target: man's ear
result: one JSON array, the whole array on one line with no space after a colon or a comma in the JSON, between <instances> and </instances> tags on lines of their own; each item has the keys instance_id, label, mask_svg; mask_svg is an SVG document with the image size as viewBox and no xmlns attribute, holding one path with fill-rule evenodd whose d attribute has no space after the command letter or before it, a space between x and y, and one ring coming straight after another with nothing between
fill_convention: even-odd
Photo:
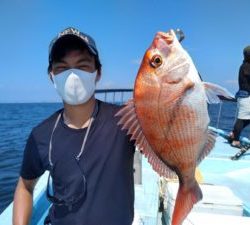
<instances>
[{"instance_id":1,"label":"man's ear","mask_svg":"<svg viewBox=\"0 0 250 225\"><path fill-rule=\"evenodd\" d=\"M101 78L101 71L99 70L97 70L96 78L95 82L98 82Z\"/></svg>"}]
</instances>

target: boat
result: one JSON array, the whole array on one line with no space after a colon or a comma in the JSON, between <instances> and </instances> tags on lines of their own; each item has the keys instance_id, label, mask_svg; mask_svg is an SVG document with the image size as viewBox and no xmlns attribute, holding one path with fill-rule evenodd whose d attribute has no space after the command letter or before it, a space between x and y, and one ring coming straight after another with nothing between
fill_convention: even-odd
<instances>
[{"instance_id":1,"label":"boat","mask_svg":"<svg viewBox=\"0 0 250 225\"><path fill-rule=\"evenodd\" d=\"M248 178L250 171L250 150L243 153L237 149L230 146L228 142L228 132L217 127L208 127L218 134L215 146L211 153L204 159L198 167L199 175L198 180L203 193L203 200L196 204L188 216L183 223L183 225L204 225L209 224L218 225L225 224L229 225L233 224L250 225L250 197L249 193L250 187L250 181ZM159 176L152 168L145 157L136 151L134 164L135 172L134 176L135 182L135 215L133 225L170 225L175 198L178 188L178 182L174 179L170 180ZM48 175L46 171L39 180L35 188L33 198L33 209L31 225L42 225L47 214L50 206L45 193ZM120 103L131 97L132 89L104 89L102 90L97 90L97 98L110 102ZM0 224L5 225L12 225L12 214L13 202L0 214ZM242 143L250 146L250 140L247 138L241 138ZM232 158L235 156L240 156L237 158Z\"/></svg>"}]
</instances>

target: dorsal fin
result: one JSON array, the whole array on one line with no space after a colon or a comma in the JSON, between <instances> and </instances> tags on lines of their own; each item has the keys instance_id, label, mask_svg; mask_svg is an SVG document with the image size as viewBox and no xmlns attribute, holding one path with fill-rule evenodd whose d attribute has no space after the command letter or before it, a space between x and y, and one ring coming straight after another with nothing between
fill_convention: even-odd
<instances>
[{"instance_id":1,"label":"dorsal fin","mask_svg":"<svg viewBox=\"0 0 250 225\"><path fill-rule=\"evenodd\" d=\"M118 123L118 125L122 125L122 129L128 129L127 133L128 135L132 135L130 140L135 140L135 144L138 148L145 156L148 160L148 161L152 166L153 169L161 176L163 176L167 178L175 178L176 174L155 154L152 148L148 142L143 132L140 124L136 114L134 102L133 100L129 100L123 108L117 112L115 116L119 116L121 117Z\"/></svg>"}]
</instances>

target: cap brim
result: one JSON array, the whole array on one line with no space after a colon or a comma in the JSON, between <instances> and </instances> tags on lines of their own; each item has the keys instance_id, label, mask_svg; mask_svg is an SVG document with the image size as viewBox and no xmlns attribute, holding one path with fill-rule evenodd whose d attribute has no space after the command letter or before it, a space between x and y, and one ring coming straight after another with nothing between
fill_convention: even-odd
<instances>
[{"instance_id":1,"label":"cap brim","mask_svg":"<svg viewBox=\"0 0 250 225\"><path fill-rule=\"evenodd\" d=\"M59 37L55 40L56 39L52 40L52 41L50 45L49 52L49 56L50 56L53 49L56 44L66 38L69 37L69 36L81 41L85 47L87 47L91 54L93 54L93 55L98 57L98 52L86 41L82 38L76 35L72 34L67 34L65 35L64 35L60 37Z\"/></svg>"}]
</instances>

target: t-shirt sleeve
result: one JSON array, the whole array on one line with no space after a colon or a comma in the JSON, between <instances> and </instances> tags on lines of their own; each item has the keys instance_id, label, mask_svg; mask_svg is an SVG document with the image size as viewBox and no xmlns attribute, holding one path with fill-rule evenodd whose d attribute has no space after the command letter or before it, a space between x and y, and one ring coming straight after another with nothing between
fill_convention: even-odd
<instances>
[{"instance_id":1,"label":"t-shirt sleeve","mask_svg":"<svg viewBox=\"0 0 250 225\"><path fill-rule=\"evenodd\" d=\"M31 133L27 141L24 151L22 164L20 174L21 177L25 179L35 179L39 177L43 174L45 170L43 168L41 159L38 151L36 142L32 133Z\"/></svg>"}]
</instances>

